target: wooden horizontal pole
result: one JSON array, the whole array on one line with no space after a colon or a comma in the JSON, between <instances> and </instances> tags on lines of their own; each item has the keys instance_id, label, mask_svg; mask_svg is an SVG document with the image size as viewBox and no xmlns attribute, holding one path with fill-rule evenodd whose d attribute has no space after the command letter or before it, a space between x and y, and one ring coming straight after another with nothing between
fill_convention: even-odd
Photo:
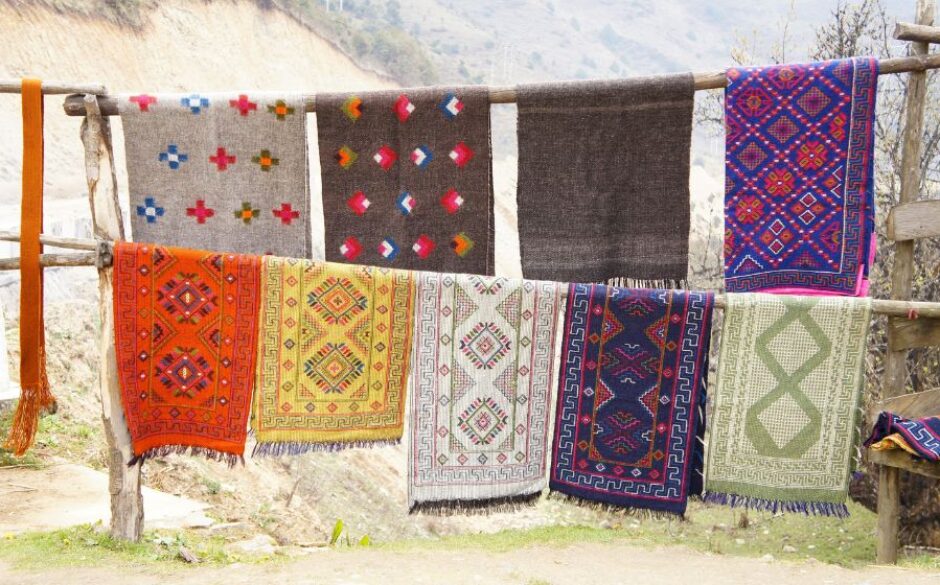
<instances>
[{"instance_id":1,"label":"wooden horizontal pole","mask_svg":"<svg viewBox=\"0 0 940 585\"><path fill-rule=\"evenodd\" d=\"M940 68L940 53L929 55L915 55L904 57L881 60L879 66L879 74L891 74ZM693 74L695 90L702 90L721 89L727 85L726 75L724 71L713 71ZM495 104L508 103L515 103L517 99L517 92L515 87L493 87L489 90L490 102ZM70 116L85 116L85 106L81 95L67 97L64 104L65 113ZM118 114L116 98L110 96L100 96L98 100L101 114L109 116ZM304 98L306 112L315 112L316 103L315 94L306 94Z\"/></svg>"},{"instance_id":2,"label":"wooden horizontal pole","mask_svg":"<svg viewBox=\"0 0 940 585\"><path fill-rule=\"evenodd\" d=\"M940 346L940 319L921 318L917 319L910 319L896 318L889 321L888 328L888 346L891 351L897 351L922 347Z\"/></svg>"},{"instance_id":3,"label":"wooden horizontal pole","mask_svg":"<svg viewBox=\"0 0 940 585\"><path fill-rule=\"evenodd\" d=\"M877 464L900 469L913 473L929 477L940 479L940 464L922 460L916 459L910 454L900 449L882 451L870 450L868 452L870 462Z\"/></svg>"},{"instance_id":4,"label":"wooden horizontal pole","mask_svg":"<svg viewBox=\"0 0 940 585\"><path fill-rule=\"evenodd\" d=\"M42 83L42 90L43 94L51 95L56 94L87 94L102 95L106 93L106 89L104 85L100 84L79 84L55 81L44 81ZM0 93L11 93L16 94L21 93L22 81L18 79L14 80L6 79L0 79Z\"/></svg>"},{"instance_id":5,"label":"wooden horizontal pole","mask_svg":"<svg viewBox=\"0 0 940 585\"><path fill-rule=\"evenodd\" d=\"M915 24L911 23L897 22L894 34L895 39L907 41L913 41L929 43L940 43L940 27Z\"/></svg>"},{"instance_id":6,"label":"wooden horizontal pole","mask_svg":"<svg viewBox=\"0 0 940 585\"><path fill-rule=\"evenodd\" d=\"M107 266L111 264L112 256L112 242L99 242L93 239L65 238L49 238L50 245L55 245L52 240L61 241L68 241L73 248L93 251L83 254L43 254L40 260L44 266L76 266L95 265L98 253L102 253L101 266ZM873 312L879 314L898 317L909 317L913 310L920 317L931 319L940 319L940 302L924 302L878 299L873 299ZM10 270L19 268L19 258L0 259L0 270ZM727 298L726 294L715 294L715 307L721 309L726 308ZM6 239L13 240L17 239L15 234L11 232L0 232L0 240Z\"/></svg>"},{"instance_id":7,"label":"wooden horizontal pole","mask_svg":"<svg viewBox=\"0 0 940 585\"><path fill-rule=\"evenodd\" d=\"M872 311L877 314L896 317L908 317L913 310L919 317L930 318L940 318L940 302L924 302L878 299L872 299ZM715 307L721 309L726 308L727 296L723 294L716 294L715 299Z\"/></svg>"},{"instance_id":8,"label":"wooden horizontal pole","mask_svg":"<svg viewBox=\"0 0 940 585\"><path fill-rule=\"evenodd\" d=\"M922 238L940 237L940 200L922 200L897 205L890 210L887 222L887 234L890 239L896 241L904 241Z\"/></svg>"},{"instance_id":9,"label":"wooden horizontal pole","mask_svg":"<svg viewBox=\"0 0 940 585\"><path fill-rule=\"evenodd\" d=\"M877 406L878 412L887 411L909 419L918 419L940 415L940 388L907 394L883 400Z\"/></svg>"},{"instance_id":10,"label":"wooden horizontal pole","mask_svg":"<svg viewBox=\"0 0 940 585\"><path fill-rule=\"evenodd\" d=\"M95 240L63 237L44 235L40 235L40 241L42 244L67 249L86 250L93 251L97 250L97 243ZM18 232L4 231L0 231L0 241L20 241L20 235Z\"/></svg>"},{"instance_id":11,"label":"wooden horizontal pole","mask_svg":"<svg viewBox=\"0 0 940 585\"><path fill-rule=\"evenodd\" d=\"M64 267L87 266L96 266L98 258L98 253L93 251L73 254L40 254L40 264L45 267ZM0 259L0 270L16 270L20 268L20 258L16 257Z\"/></svg>"}]
</instances>

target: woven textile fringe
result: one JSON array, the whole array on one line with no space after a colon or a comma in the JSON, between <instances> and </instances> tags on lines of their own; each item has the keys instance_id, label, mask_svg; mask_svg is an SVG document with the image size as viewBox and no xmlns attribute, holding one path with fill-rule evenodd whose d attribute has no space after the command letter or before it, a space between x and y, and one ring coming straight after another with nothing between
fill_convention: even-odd
<instances>
[{"instance_id":1,"label":"woven textile fringe","mask_svg":"<svg viewBox=\"0 0 940 585\"><path fill-rule=\"evenodd\" d=\"M141 463L154 458L161 458L170 455L189 455L194 456L198 455L211 460L223 462L232 467L239 463L244 465L244 456L231 453L227 453L208 448L184 445L163 445L163 446L152 448L132 458L128 463L128 467Z\"/></svg>"},{"instance_id":2,"label":"woven textile fringe","mask_svg":"<svg viewBox=\"0 0 940 585\"><path fill-rule=\"evenodd\" d=\"M22 387L20 397L11 423L11 427L5 448L13 452L15 456L20 457L32 446L38 427L39 417L42 412L51 412L55 410L56 401L50 390L44 367L43 368L40 384L30 387ZM40 351L41 361L44 366L45 362L44 351Z\"/></svg>"},{"instance_id":3,"label":"woven textile fringe","mask_svg":"<svg viewBox=\"0 0 940 585\"><path fill-rule=\"evenodd\" d=\"M417 502L412 505L409 510L409 514L420 514L442 516L465 515L488 515L494 513L512 513L535 505L541 496L541 490L530 494L526 494L475 500L452 500Z\"/></svg>"},{"instance_id":4,"label":"woven textile fringe","mask_svg":"<svg viewBox=\"0 0 940 585\"><path fill-rule=\"evenodd\" d=\"M382 446L395 446L401 443L400 439L388 439L386 440L362 440L320 443L308 442L271 442L257 443L252 452L252 457L277 457L285 455L295 456L313 452L336 452L351 448L360 448Z\"/></svg>"},{"instance_id":5,"label":"woven textile fringe","mask_svg":"<svg viewBox=\"0 0 940 585\"><path fill-rule=\"evenodd\" d=\"M189 452L232 463L243 456L254 377L259 295L260 258L255 256L223 254L116 241L114 252L114 318L115 346L122 405L135 456L146 458L165 454ZM200 295L202 306L181 303L189 295ZM190 308L189 318L178 318ZM141 337L141 331L155 332Z\"/></svg>"},{"instance_id":6,"label":"woven textile fringe","mask_svg":"<svg viewBox=\"0 0 940 585\"><path fill-rule=\"evenodd\" d=\"M654 280L646 279L638 279L620 277L607 280L605 284L625 288L661 289L672 290L688 290L688 281L685 279L658 279Z\"/></svg>"},{"instance_id":7,"label":"woven textile fringe","mask_svg":"<svg viewBox=\"0 0 940 585\"><path fill-rule=\"evenodd\" d=\"M871 299L753 294L729 294L725 313L711 431L709 435L705 489L709 501L764 510L844 517L849 513L845 505L856 453L860 396L864 378L865 349L870 325ZM817 423L807 423L800 408L800 402L818 409ZM815 354L801 345L809 334L814 341ZM760 420L769 409L777 409L766 423ZM788 377L802 367L801 378ZM793 324L798 322L803 329L794 329ZM793 425L786 434L785 424ZM780 400L792 395L792 401Z\"/></svg>"},{"instance_id":8,"label":"woven textile fringe","mask_svg":"<svg viewBox=\"0 0 940 585\"><path fill-rule=\"evenodd\" d=\"M709 492L703 497L706 503L725 505L735 508L739 507L754 510L774 513L783 512L789 512L802 513L806 515L846 518L850 515L846 504L842 503L816 502L795 502L774 500L724 493Z\"/></svg>"},{"instance_id":9,"label":"woven textile fringe","mask_svg":"<svg viewBox=\"0 0 940 585\"><path fill-rule=\"evenodd\" d=\"M591 511L609 514L618 514L646 520L684 520L687 518L682 514L661 510L655 510L631 507L620 506L605 502L594 501L559 492L550 491L548 495L549 499L574 505Z\"/></svg>"}]
</instances>

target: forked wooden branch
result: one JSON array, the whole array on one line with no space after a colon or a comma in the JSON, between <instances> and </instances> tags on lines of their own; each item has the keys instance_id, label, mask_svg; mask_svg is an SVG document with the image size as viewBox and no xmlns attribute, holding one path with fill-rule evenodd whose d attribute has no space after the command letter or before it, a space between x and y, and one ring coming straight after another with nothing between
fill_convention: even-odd
<instances>
[{"instance_id":1,"label":"forked wooden branch","mask_svg":"<svg viewBox=\"0 0 940 585\"><path fill-rule=\"evenodd\" d=\"M113 538L137 541L142 537L144 512L141 488L141 463L130 464L133 454L130 436L121 404L113 321L113 287L110 249L95 242L99 279L99 349L99 388L102 406L102 416L108 448L109 488L111 498L110 534ZM124 236L117 194L117 184L109 124L106 118L102 117L95 96L88 95L85 99L86 116L81 129L81 136L85 151L85 168L94 232L98 242L122 240Z\"/></svg>"}]
</instances>

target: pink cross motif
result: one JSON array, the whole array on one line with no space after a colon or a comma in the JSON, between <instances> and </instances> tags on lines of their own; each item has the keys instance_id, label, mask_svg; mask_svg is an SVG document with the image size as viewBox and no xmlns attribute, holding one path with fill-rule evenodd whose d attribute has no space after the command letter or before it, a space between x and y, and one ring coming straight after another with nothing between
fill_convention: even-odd
<instances>
[{"instance_id":1,"label":"pink cross motif","mask_svg":"<svg viewBox=\"0 0 940 585\"><path fill-rule=\"evenodd\" d=\"M299 218L300 212L296 210L292 210L291 204L282 202L281 209L273 209L272 212L274 216L280 218L283 224L290 225L292 220Z\"/></svg>"},{"instance_id":2,"label":"pink cross motif","mask_svg":"<svg viewBox=\"0 0 940 585\"><path fill-rule=\"evenodd\" d=\"M157 102L157 98L153 96L145 94L129 97L129 101L138 105L140 111L145 112L149 112L149 106Z\"/></svg>"},{"instance_id":3,"label":"pink cross motif","mask_svg":"<svg viewBox=\"0 0 940 585\"><path fill-rule=\"evenodd\" d=\"M230 155L226 152L225 148L221 146L217 148L216 154L209 157L209 161L217 165L218 171L223 171L227 169L229 165L236 163L236 155Z\"/></svg>"},{"instance_id":4,"label":"pink cross motif","mask_svg":"<svg viewBox=\"0 0 940 585\"><path fill-rule=\"evenodd\" d=\"M204 224L207 218L213 217L215 213L213 209L205 207L205 204L204 200L197 200L195 207L187 208L187 216L196 218L199 224Z\"/></svg>"},{"instance_id":5,"label":"pink cross motif","mask_svg":"<svg viewBox=\"0 0 940 585\"><path fill-rule=\"evenodd\" d=\"M250 113L248 112L257 110L258 105L254 102L251 102L245 94L240 94L237 100L230 100L230 106L239 110L241 116L246 116Z\"/></svg>"}]
</instances>

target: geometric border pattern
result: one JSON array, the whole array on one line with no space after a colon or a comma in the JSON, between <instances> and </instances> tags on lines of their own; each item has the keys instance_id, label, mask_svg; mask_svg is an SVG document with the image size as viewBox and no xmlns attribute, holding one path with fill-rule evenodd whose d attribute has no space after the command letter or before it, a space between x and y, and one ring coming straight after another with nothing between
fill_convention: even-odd
<instances>
[{"instance_id":1,"label":"geometric border pattern","mask_svg":"<svg viewBox=\"0 0 940 585\"><path fill-rule=\"evenodd\" d=\"M569 293L552 463L551 490L609 504L684 514L688 495L701 493L703 412L707 375L713 294L662 290L635 290L587 284L571 284ZM623 455L614 461L603 459L592 445L605 430L598 418L609 405L619 405L628 412L647 408L639 403L651 395L654 399L646 403L658 413L650 427L637 429L635 437L645 443L638 446L637 452L660 450L662 461ZM615 375L632 353L642 355L637 338L645 335L645 323L660 316L662 355L655 357L653 377L649 382ZM610 324L619 322L623 326L611 330ZM642 422L638 417L631 417L632 422Z\"/></svg>"},{"instance_id":2,"label":"geometric border pattern","mask_svg":"<svg viewBox=\"0 0 940 585\"><path fill-rule=\"evenodd\" d=\"M549 413L551 389L557 367L555 351L558 315L563 287L554 283L465 275L418 273L415 330L415 347L408 474L410 508L420 504L474 502L536 494L546 486ZM491 369L467 356L458 346L482 322L504 333L510 351ZM467 426L483 422L477 431L493 432L482 439ZM495 414L500 428L482 427L492 424ZM474 409L486 415L475 419Z\"/></svg>"},{"instance_id":3,"label":"geometric border pattern","mask_svg":"<svg viewBox=\"0 0 940 585\"><path fill-rule=\"evenodd\" d=\"M857 295L865 288L874 226L874 117L879 63L871 57L805 64L729 69L725 101L726 128L725 279L728 292L787 290L793 288L830 294Z\"/></svg>"}]
</instances>

